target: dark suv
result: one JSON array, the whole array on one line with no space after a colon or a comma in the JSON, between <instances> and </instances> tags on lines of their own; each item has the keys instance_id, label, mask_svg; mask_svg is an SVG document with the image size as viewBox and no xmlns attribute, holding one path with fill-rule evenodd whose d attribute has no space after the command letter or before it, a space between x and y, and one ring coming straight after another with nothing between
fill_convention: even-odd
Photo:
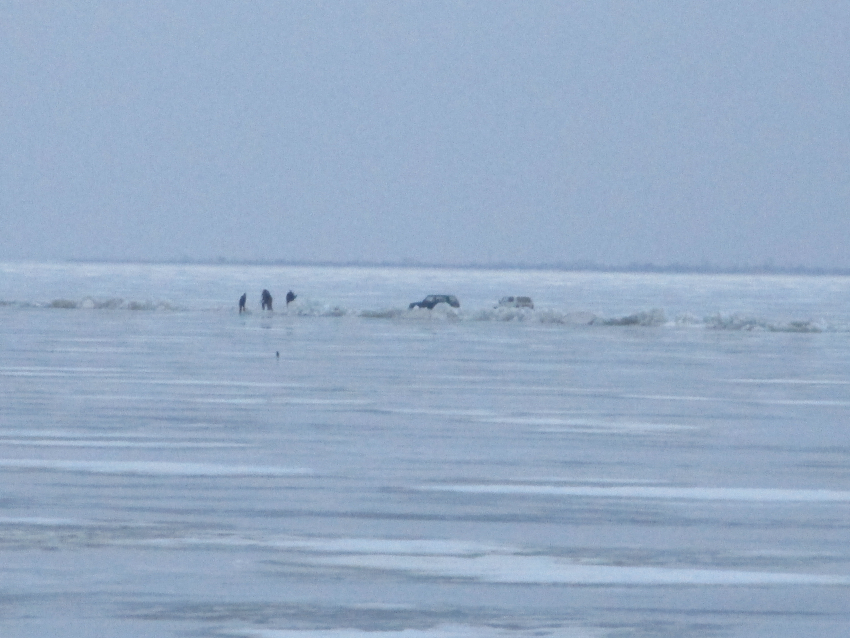
<instances>
[{"instance_id":1,"label":"dark suv","mask_svg":"<svg viewBox=\"0 0 850 638\"><path fill-rule=\"evenodd\" d=\"M419 302L414 302L409 305L409 309L413 309L414 307L432 309L439 303L445 303L454 308L459 308L460 304L457 298L453 295L428 295L426 298Z\"/></svg>"}]
</instances>

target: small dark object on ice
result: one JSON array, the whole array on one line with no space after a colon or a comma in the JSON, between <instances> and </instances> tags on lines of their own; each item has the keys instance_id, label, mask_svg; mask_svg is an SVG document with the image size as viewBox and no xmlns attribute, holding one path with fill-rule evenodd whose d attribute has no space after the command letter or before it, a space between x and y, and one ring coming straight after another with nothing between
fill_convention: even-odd
<instances>
[{"instance_id":1,"label":"small dark object on ice","mask_svg":"<svg viewBox=\"0 0 850 638\"><path fill-rule=\"evenodd\" d=\"M239 312L240 314L246 310L245 305L246 307L247 294L243 293L239 300Z\"/></svg>"},{"instance_id":2,"label":"small dark object on ice","mask_svg":"<svg viewBox=\"0 0 850 638\"><path fill-rule=\"evenodd\" d=\"M291 290L287 293L286 298L286 304L288 305L293 301L294 301L297 296Z\"/></svg>"}]
</instances>

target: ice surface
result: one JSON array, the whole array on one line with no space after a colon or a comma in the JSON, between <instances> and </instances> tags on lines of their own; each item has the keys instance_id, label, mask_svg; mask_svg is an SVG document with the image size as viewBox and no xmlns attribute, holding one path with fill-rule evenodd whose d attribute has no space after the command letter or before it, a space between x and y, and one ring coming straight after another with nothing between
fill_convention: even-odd
<instances>
[{"instance_id":1,"label":"ice surface","mask_svg":"<svg viewBox=\"0 0 850 638\"><path fill-rule=\"evenodd\" d=\"M315 564L410 572L442 579L472 579L483 582L517 584L602 585L696 585L709 586L732 585L850 585L850 576L832 576L788 573L752 572L732 570L678 569L638 566L581 565L542 556L491 555L467 558L439 556L400 556L392 554L361 554L328 556L309 560Z\"/></svg>"},{"instance_id":2,"label":"ice surface","mask_svg":"<svg viewBox=\"0 0 850 638\"><path fill-rule=\"evenodd\" d=\"M850 384L850 280L836 278L728 277L489 271L87 264L0 265L0 634L3 638L137 636L414 638L483 637L660 638L842 636L850 634L850 514L850 435L846 387ZM297 307L238 315L235 304L244 290L255 303L261 289L298 292ZM409 302L443 290L462 300L458 312L406 312ZM490 312L506 293L533 296L535 311Z\"/></svg>"},{"instance_id":3,"label":"ice surface","mask_svg":"<svg viewBox=\"0 0 850 638\"><path fill-rule=\"evenodd\" d=\"M423 487L419 489L474 494L502 494L601 498L658 499L710 501L781 502L818 502L835 503L850 502L850 491L820 490L795 490L768 488L724 488L690 487L626 486L604 487L549 485L500 485L496 484L478 485L439 485Z\"/></svg>"},{"instance_id":4,"label":"ice surface","mask_svg":"<svg viewBox=\"0 0 850 638\"><path fill-rule=\"evenodd\" d=\"M406 629L399 631L381 631L377 638L494 638L516 635L514 631L503 630L493 627L484 629L477 627L458 625L446 625L425 630L411 629ZM374 631L355 630L265 630L261 629L232 634L238 638L376 638ZM603 634L595 631L591 632L586 629L561 629L556 635L561 638L597 638Z\"/></svg>"},{"instance_id":5,"label":"ice surface","mask_svg":"<svg viewBox=\"0 0 850 638\"><path fill-rule=\"evenodd\" d=\"M203 547L247 547L281 551L291 554L284 559L301 565L329 566L386 571L396 571L442 579L470 579L489 583L583 585L695 585L710 586L733 585L850 585L850 576L714 569L687 569L644 566L600 565L581 564L551 556L526 555L520 547L496 546L462 541L344 538L318 539L251 539L231 538L178 538L153 541L155 546L178 548Z\"/></svg>"},{"instance_id":6,"label":"ice surface","mask_svg":"<svg viewBox=\"0 0 850 638\"><path fill-rule=\"evenodd\" d=\"M0 469L50 470L68 472L103 474L116 474L164 476L228 476L232 477L247 476L305 476L313 473L310 469L246 465L242 466L201 463L184 463L145 461L81 461L22 459L0 459Z\"/></svg>"}]
</instances>

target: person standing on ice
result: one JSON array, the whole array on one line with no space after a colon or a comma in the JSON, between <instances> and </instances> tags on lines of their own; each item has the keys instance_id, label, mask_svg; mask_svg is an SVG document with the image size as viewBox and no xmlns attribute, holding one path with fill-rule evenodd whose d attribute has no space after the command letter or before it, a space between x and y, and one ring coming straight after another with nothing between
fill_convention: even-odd
<instances>
[{"instance_id":1,"label":"person standing on ice","mask_svg":"<svg viewBox=\"0 0 850 638\"><path fill-rule=\"evenodd\" d=\"M271 295L267 289L264 289L261 294L262 302L262 309L265 310L267 309L271 311L272 309L272 302L273 300Z\"/></svg>"},{"instance_id":2,"label":"person standing on ice","mask_svg":"<svg viewBox=\"0 0 850 638\"><path fill-rule=\"evenodd\" d=\"M239 300L239 314L242 314L246 309L245 305L246 307L247 294L243 293Z\"/></svg>"}]
</instances>

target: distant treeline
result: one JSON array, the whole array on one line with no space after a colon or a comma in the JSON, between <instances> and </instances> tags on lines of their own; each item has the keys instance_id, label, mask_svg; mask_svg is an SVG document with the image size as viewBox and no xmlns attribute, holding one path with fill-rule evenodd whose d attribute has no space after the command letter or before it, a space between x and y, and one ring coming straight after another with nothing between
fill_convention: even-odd
<instances>
[{"instance_id":1,"label":"distant treeline","mask_svg":"<svg viewBox=\"0 0 850 638\"><path fill-rule=\"evenodd\" d=\"M160 264L225 265L312 267L414 268L496 270L549 270L575 272L715 274L745 274L827 276L850 276L850 268L832 268L797 266L780 266L769 264L754 266L723 266L707 264L697 265L676 263L664 265L649 263L633 263L621 266L601 264L585 261L541 263L537 264L502 262L433 263L413 260L397 261L310 261L274 260L232 260L222 257L214 259L196 259L183 257L175 260L122 260L100 259L68 259L73 263L137 263Z\"/></svg>"}]
</instances>

